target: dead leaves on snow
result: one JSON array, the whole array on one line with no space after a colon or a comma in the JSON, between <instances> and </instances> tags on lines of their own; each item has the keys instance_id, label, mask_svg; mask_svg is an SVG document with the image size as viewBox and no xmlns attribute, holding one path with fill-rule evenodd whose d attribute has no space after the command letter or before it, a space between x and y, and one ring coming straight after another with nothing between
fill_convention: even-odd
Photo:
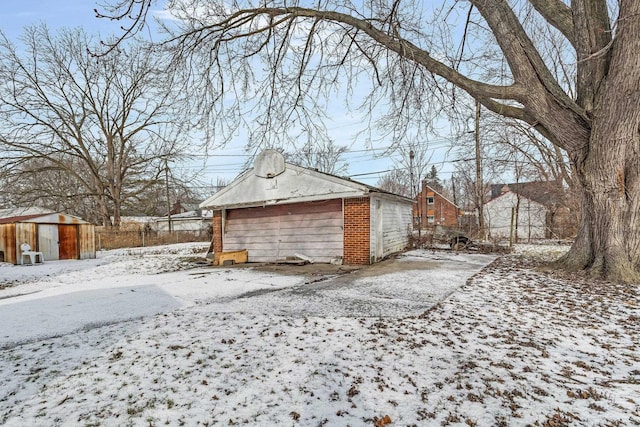
<instances>
[{"instance_id":1,"label":"dead leaves on snow","mask_svg":"<svg viewBox=\"0 0 640 427\"><path fill-rule=\"evenodd\" d=\"M598 417L604 425L640 424L640 400L630 393L640 380L640 328L637 292L610 284L590 284L522 268L517 258L508 256L496 262L452 296L418 318L360 318L356 319L302 318L183 311L156 317L153 324L125 335L126 343L109 346L72 376L61 375L59 381L32 381L48 386L37 403L12 400L6 416L15 415L16 407L32 413L61 411L73 412L75 407L57 396L82 396L96 412L86 419L75 413L78 421L101 423L114 414L127 413L133 424L157 415L150 409L153 402L166 402L170 413L187 413L196 407L219 424L268 425L268 420L285 419L301 425L452 425L531 425L551 427L585 423ZM29 370L39 360L24 353L23 367L10 363L23 379L54 374ZM128 399L132 389L145 391L135 395L135 405ZM38 354L36 346L24 346ZM47 399L54 404L39 403Z\"/></svg>"},{"instance_id":2,"label":"dead leaves on snow","mask_svg":"<svg viewBox=\"0 0 640 427\"><path fill-rule=\"evenodd\" d=\"M388 425L392 423L392 421L389 415L384 415L384 416L380 418L376 417L373 418L374 424L375 427L383 427Z\"/></svg>"}]
</instances>

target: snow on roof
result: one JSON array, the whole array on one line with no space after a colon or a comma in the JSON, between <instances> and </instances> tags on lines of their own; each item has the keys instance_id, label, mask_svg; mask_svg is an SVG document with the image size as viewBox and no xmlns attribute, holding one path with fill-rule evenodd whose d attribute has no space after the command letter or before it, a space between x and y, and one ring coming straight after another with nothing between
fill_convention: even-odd
<instances>
[{"instance_id":1,"label":"snow on roof","mask_svg":"<svg viewBox=\"0 0 640 427\"><path fill-rule=\"evenodd\" d=\"M4 218L0 218L0 224L7 224L27 221L31 219L38 218L44 216L41 214L31 214L33 215L29 215L13 216Z\"/></svg>"},{"instance_id":2,"label":"snow on roof","mask_svg":"<svg viewBox=\"0 0 640 427\"><path fill-rule=\"evenodd\" d=\"M0 209L0 219L16 218L21 217L35 217L52 213L55 211L39 207L18 207L14 208Z\"/></svg>"},{"instance_id":3,"label":"snow on roof","mask_svg":"<svg viewBox=\"0 0 640 427\"><path fill-rule=\"evenodd\" d=\"M528 199L547 206L555 204L561 204L566 197L562 188L556 181L534 181L528 182L501 184L491 184L491 196L492 200L498 198L506 192L512 192Z\"/></svg>"},{"instance_id":4,"label":"snow on roof","mask_svg":"<svg viewBox=\"0 0 640 427\"><path fill-rule=\"evenodd\" d=\"M120 219L120 223L123 224L142 224L151 223L155 221L158 217L152 216L122 216Z\"/></svg>"},{"instance_id":5,"label":"snow on roof","mask_svg":"<svg viewBox=\"0 0 640 427\"><path fill-rule=\"evenodd\" d=\"M518 193L511 191L506 191L498 196L493 198L485 203L485 206L496 205L503 202L507 201L511 201L514 207L518 198L522 201L526 200L530 203L541 206L546 209L546 205L524 195L525 194Z\"/></svg>"},{"instance_id":6,"label":"snow on roof","mask_svg":"<svg viewBox=\"0 0 640 427\"><path fill-rule=\"evenodd\" d=\"M71 224L89 224L88 222L74 215L53 211L37 207L31 208L24 208L4 209L0 210L0 224L7 224L21 222L51 223L58 224L64 223Z\"/></svg>"},{"instance_id":7,"label":"snow on roof","mask_svg":"<svg viewBox=\"0 0 640 427\"><path fill-rule=\"evenodd\" d=\"M204 210L201 214L199 211L188 211L177 214L172 214L171 217L172 220L181 220L198 219L211 218L212 215L208 216L208 217L204 215ZM165 216L163 217L159 217L154 220L157 221L167 221L169 217Z\"/></svg>"}]
</instances>

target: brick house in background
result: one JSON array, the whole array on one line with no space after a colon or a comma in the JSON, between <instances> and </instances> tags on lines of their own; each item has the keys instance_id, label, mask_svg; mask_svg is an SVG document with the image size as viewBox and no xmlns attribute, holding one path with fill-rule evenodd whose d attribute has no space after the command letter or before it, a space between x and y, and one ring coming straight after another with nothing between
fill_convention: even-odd
<instances>
[{"instance_id":1,"label":"brick house in background","mask_svg":"<svg viewBox=\"0 0 640 427\"><path fill-rule=\"evenodd\" d=\"M420 224L422 229L433 227L437 225L449 227L457 227L459 224L459 218L462 214L462 210L446 197L428 185L426 181L422 181L422 188L416 198L416 203L413 209L414 225Z\"/></svg>"},{"instance_id":2,"label":"brick house in background","mask_svg":"<svg viewBox=\"0 0 640 427\"><path fill-rule=\"evenodd\" d=\"M359 265L375 263L388 255L402 250L408 245L412 222L411 211L414 201L352 180L287 163L279 152L265 149L257 158L253 167L220 191L200 204L200 208L213 210L213 253L247 250L249 262L274 262L301 255L317 262L341 262L345 264Z\"/></svg>"}]
</instances>

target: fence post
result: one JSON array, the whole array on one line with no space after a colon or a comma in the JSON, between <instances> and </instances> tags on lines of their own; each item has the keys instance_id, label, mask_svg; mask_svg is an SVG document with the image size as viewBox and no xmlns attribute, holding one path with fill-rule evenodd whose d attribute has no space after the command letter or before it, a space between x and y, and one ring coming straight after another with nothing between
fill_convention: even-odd
<instances>
[{"instance_id":1,"label":"fence post","mask_svg":"<svg viewBox=\"0 0 640 427\"><path fill-rule=\"evenodd\" d=\"M509 247L512 248L513 246L514 225L515 213L515 209L513 206L511 209L511 215L510 230Z\"/></svg>"}]
</instances>

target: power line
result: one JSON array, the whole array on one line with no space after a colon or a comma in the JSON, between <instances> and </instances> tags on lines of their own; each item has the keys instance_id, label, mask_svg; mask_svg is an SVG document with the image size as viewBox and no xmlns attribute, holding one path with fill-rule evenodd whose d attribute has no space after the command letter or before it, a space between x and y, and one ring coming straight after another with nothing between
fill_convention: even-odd
<instances>
[{"instance_id":1,"label":"power line","mask_svg":"<svg viewBox=\"0 0 640 427\"><path fill-rule=\"evenodd\" d=\"M427 140L417 143L405 143L382 146L355 149L351 148L344 149L340 154L338 161L349 165L350 170L355 165L360 171L367 162L392 162L396 166L402 157L401 149L406 148L410 149L419 146L423 146L426 153L431 153L427 163L437 167L440 175L449 175L453 173L441 170L450 162L446 159L448 153L442 152L438 157L440 161L431 161L431 157L439 151L452 146L456 139L449 137ZM188 157L206 159L200 164L184 164L173 166L177 170L188 171L200 175L205 174L209 176L237 176L247 170L248 162L255 155L244 153L232 154L221 152L227 149L222 148L211 154L196 154ZM407 169L401 166L387 169L352 174L347 176L361 180L371 181L381 179L384 174L397 170ZM224 162L211 164L209 160L215 161L215 159L236 159L236 162ZM312 154L322 154L321 150L312 152ZM228 150L240 150L237 148L231 148Z\"/></svg>"},{"instance_id":2,"label":"power line","mask_svg":"<svg viewBox=\"0 0 640 427\"><path fill-rule=\"evenodd\" d=\"M349 178L357 177L362 176L374 175L383 173L387 173L393 171L393 169L389 169L389 170L380 171L365 173L356 174L352 175L349 175Z\"/></svg>"}]
</instances>

